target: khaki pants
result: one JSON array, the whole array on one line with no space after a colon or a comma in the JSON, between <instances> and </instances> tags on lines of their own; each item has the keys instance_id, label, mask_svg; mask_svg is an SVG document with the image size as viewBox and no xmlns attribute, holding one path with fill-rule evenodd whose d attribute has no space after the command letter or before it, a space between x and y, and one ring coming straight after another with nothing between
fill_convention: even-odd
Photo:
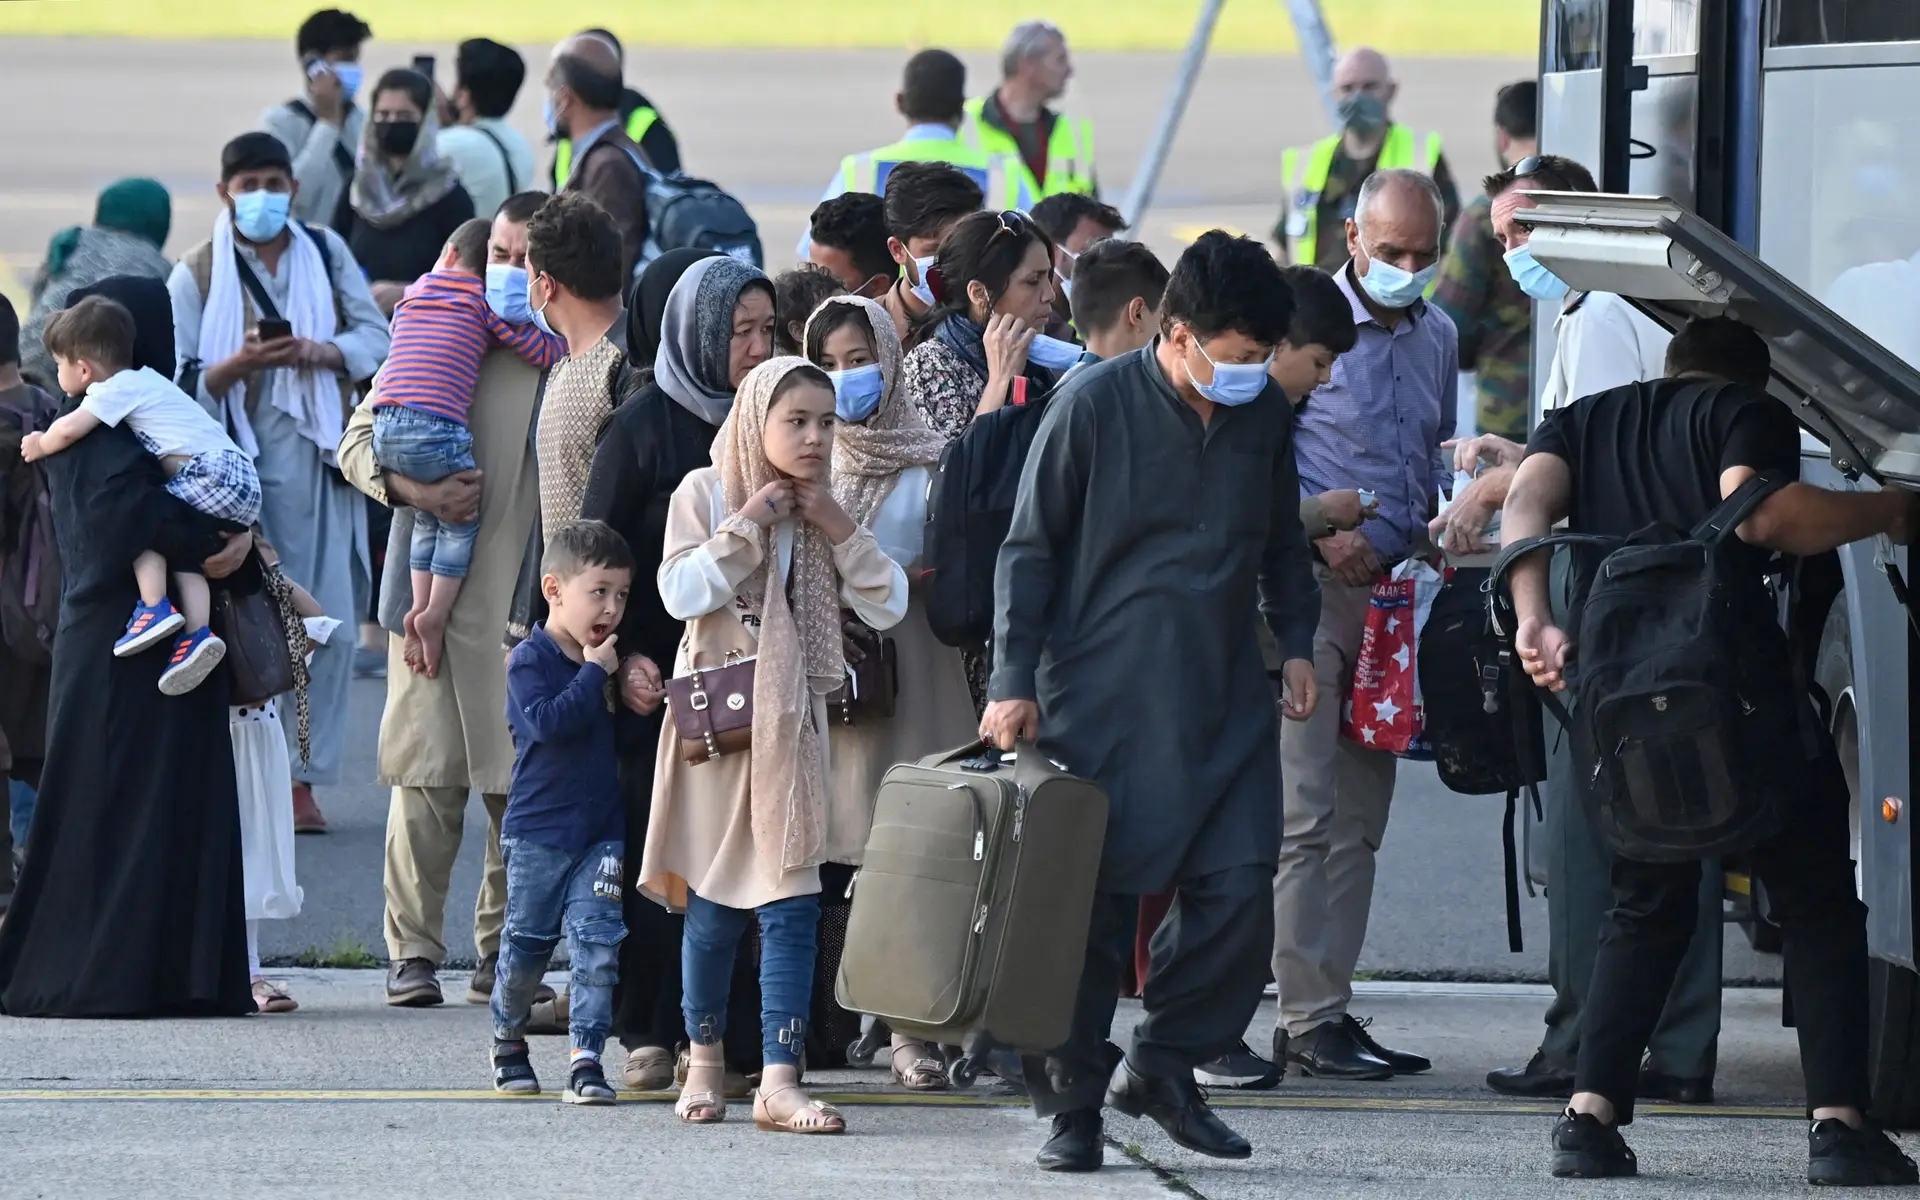
<instances>
[{"instance_id":1,"label":"khaki pants","mask_svg":"<svg viewBox=\"0 0 1920 1200\"><path fill-rule=\"evenodd\" d=\"M1274 889L1276 933L1272 967L1278 987L1280 1023L1292 1037L1342 1017L1352 997L1351 978L1365 938L1375 874L1375 855L1383 839L1395 782L1396 759L1389 753L1365 749L1339 736L1340 714L1351 683L1372 589L1341 584L1323 567L1315 567L1322 592L1322 613L1314 644L1314 666L1319 699L1314 715L1305 723L1282 720L1280 738L1283 787L1283 833Z\"/></svg>"},{"instance_id":2,"label":"khaki pants","mask_svg":"<svg viewBox=\"0 0 1920 1200\"><path fill-rule=\"evenodd\" d=\"M463 787L395 787L392 791L386 837L384 880L385 903L385 938L391 959L424 958L438 966L447 957L442 932L452 869L460 847L470 789ZM474 921L477 954L481 959L498 952L506 903L506 879L499 852L500 825L508 802L505 794L483 794L489 826L483 881L476 901Z\"/></svg>"}]
</instances>

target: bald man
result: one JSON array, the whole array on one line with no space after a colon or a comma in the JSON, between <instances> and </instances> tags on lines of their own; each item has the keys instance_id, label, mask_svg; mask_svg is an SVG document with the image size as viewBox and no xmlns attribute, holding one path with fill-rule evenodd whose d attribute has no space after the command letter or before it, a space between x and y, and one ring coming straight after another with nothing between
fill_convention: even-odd
<instances>
[{"instance_id":1,"label":"bald man","mask_svg":"<svg viewBox=\"0 0 1920 1200\"><path fill-rule=\"evenodd\" d=\"M1458 192L1441 150L1441 139L1436 132L1418 133L1391 120L1390 109L1399 89L1386 58L1373 48L1359 47L1347 53L1336 64L1333 84L1342 130L1306 146L1286 149L1282 157L1283 199L1281 214L1272 235L1283 261L1309 263L1333 273L1348 261L1345 226L1352 218L1361 186L1377 169L1410 168L1429 174L1438 185L1446 204L1446 228L1450 229L1461 207Z\"/></svg>"},{"instance_id":2,"label":"bald man","mask_svg":"<svg viewBox=\"0 0 1920 1200\"><path fill-rule=\"evenodd\" d=\"M648 97L634 88L623 83L619 114L628 137L638 144L647 161L664 174L680 170L681 164L677 141L667 122ZM550 190L559 191L570 179L574 159L573 148L568 139L554 135L555 155L550 165ZM596 28L584 31L581 36L597 37L612 49L624 75L624 47L610 30Z\"/></svg>"},{"instance_id":3,"label":"bald man","mask_svg":"<svg viewBox=\"0 0 1920 1200\"><path fill-rule=\"evenodd\" d=\"M571 170L562 190L581 192L593 198L613 217L621 232L625 275L631 275L648 235L646 207L647 178L636 160L645 158L642 149L627 135L620 112L624 94L620 54L608 37L597 31L571 37L557 45L547 77L549 128L570 146Z\"/></svg>"}]
</instances>

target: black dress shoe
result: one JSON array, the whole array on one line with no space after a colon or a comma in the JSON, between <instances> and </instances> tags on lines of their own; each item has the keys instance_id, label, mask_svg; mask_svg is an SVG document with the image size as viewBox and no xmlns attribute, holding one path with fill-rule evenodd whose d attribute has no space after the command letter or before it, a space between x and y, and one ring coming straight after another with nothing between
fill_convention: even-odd
<instances>
[{"instance_id":1,"label":"black dress shoe","mask_svg":"<svg viewBox=\"0 0 1920 1200\"><path fill-rule=\"evenodd\" d=\"M1207 1106L1204 1095L1190 1075L1144 1077L1136 1073L1124 1059L1113 1075L1106 1096L1106 1105L1131 1117L1148 1116L1161 1126L1175 1143L1195 1152L1217 1158L1243 1159L1251 1156L1252 1146L1228 1126Z\"/></svg>"},{"instance_id":2,"label":"black dress shoe","mask_svg":"<svg viewBox=\"0 0 1920 1200\"><path fill-rule=\"evenodd\" d=\"M1691 1105L1712 1105L1714 1101L1712 1078L1688 1078L1669 1075L1656 1071L1649 1066L1643 1066L1638 1079L1637 1096L1643 1099Z\"/></svg>"},{"instance_id":3,"label":"black dress shoe","mask_svg":"<svg viewBox=\"0 0 1920 1200\"><path fill-rule=\"evenodd\" d=\"M1342 1020L1351 1036L1363 1050L1388 1064L1396 1075L1425 1073L1431 1069L1433 1063L1427 1058L1413 1053L1384 1047L1367 1032L1373 1018L1357 1019L1350 1015L1344 1015Z\"/></svg>"},{"instance_id":4,"label":"black dress shoe","mask_svg":"<svg viewBox=\"0 0 1920 1200\"><path fill-rule=\"evenodd\" d=\"M1604 1125L1590 1114L1575 1114L1569 1111L1562 1115L1553 1132L1552 1175L1557 1178L1601 1178L1637 1175L1637 1158L1614 1125Z\"/></svg>"},{"instance_id":5,"label":"black dress shoe","mask_svg":"<svg viewBox=\"0 0 1920 1200\"><path fill-rule=\"evenodd\" d=\"M1038 1153L1036 1161L1043 1170L1065 1172L1091 1172L1099 1170L1103 1164L1104 1139L1102 1114L1097 1110L1074 1110L1055 1115L1052 1120L1052 1134Z\"/></svg>"},{"instance_id":6,"label":"black dress shoe","mask_svg":"<svg viewBox=\"0 0 1920 1200\"><path fill-rule=\"evenodd\" d=\"M1286 1061L1299 1069L1303 1075L1332 1079L1381 1080L1391 1078L1395 1072L1389 1063L1366 1050L1355 1039L1345 1021L1331 1021L1297 1037L1289 1038L1285 1047Z\"/></svg>"},{"instance_id":7,"label":"black dress shoe","mask_svg":"<svg viewBox=\"0 0 1920 1200\"><path fill-rule=\"evenodd\" d=\"M1486 1086L1499 1093L1510 1096L1536 1098L1571 1098L1575 1084L1573 1073L1552 1067L1541 1052L1536 1052L1524 1067L1495 1069L1486 1076Z\"/></svg>"}]
</instances>

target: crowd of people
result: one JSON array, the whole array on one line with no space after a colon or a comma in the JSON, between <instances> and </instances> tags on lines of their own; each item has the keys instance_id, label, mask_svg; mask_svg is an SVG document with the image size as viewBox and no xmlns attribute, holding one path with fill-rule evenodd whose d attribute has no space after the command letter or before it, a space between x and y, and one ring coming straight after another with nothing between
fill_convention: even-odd
<instances>
[{"instance_id":1,"label":"crowd of people","mask_svg":"<svg viewBox=\"0 0 1920 1200\"><path fill-rule=\"evenodd\" d=\"M841 1062L861 1023L834 1003L831 974L886 769L961 745L1030 743L1104 787L1112 807L1071 1037L1044 1060L995 1064L1053 1124L1038 1164L1072 1172L1102 1164L1105 1108L1157 1120L1181 1146L1228 1159L1252 1152L1201 1089L1422 1074L1430 1058L1381 1043L1352 1002L1398 761L1340 733L1374 585L1408 559L1485 551L1496 513L1510 544L1563 520L1597 534L1696 523L1756 473L1798 470L1792 415L1764 397L1766 344L1729 320L1700 321L1674 338L1616 295L1573 292L1528 250L1531 192L1597 190L1581 163L1535 152L1533 83L1501 89L1493 117L1502 166L1464 208L1438 139L1392 121L1398 86L1377 52L1351 51L1334 72L1342 131L1288 154L1279 251L1215 229L1166 266L1098 196L1090 123L1051 110L1073 72L1064 35L1042 21L1012 32L996 89L970 99L959 59L927 49L905 66L901 142L847 157L812 215L798 267L775 278L727 253L649 245L646 188L680 158L660 111L626 84L619 40L591 29L557 45L543 84L556 157L539 191L533 151L503 120L526 76L519 54L486 39L461 44L451 97L423 70L389 70L361 94L361 20L327 9L298 32L302 92L223 146L212 228L170 263L168 195L146 179L104 190L93 223L54 238L26 321L0 299L0 417L0 483L11 564L40 536L60 586L0 595L0 710L20 877L0 935L0 1011L17 1016L233 1015L298 1007L260 965L256 922L299 914L293 833L326 828L311 788L338 782L352 675L385 675L377 776L392 789L383 873L390 1004L439 1005L445 907L469 798L478 792L490 823L467 1001L490 1005L492 1086L539 1091L529 1033L568 1033L565 1100L588 1106L678 1084L681 1120L713 1125L748 1094L760 1129L834 1135L848 1118L806 1091L805 1068ZM1555 997L1532 1061L1488 1076L1497 1092L1571 1098L1553 1136L1556 1175L1632 1174L1621 1133L1637 1097L1711 1102L1719 1012L1718 871L1614 859L1578 809L1572 752L1554 746L1547 789ZM1867 1118L1864 923L1845 864L1845 788L1830 748L1791 769L1821 798L1759 852L1785 940L1809 1089L1810 1176L1831 1183L1915 1183L1914 1165ZM997 568L992 638L958 649L933 636L923 560L932 476L984 416L1044 405ZM1838 495L1787 485L1738 527L1757 579L1765 550L1810 555L1867 535L1913 536L1908 494ZM1514 567L1517 652L1542 688L1565 687L1567 604L1591 565L1565 555ZM1561 301L1542 420L1528 439L1527 300ZM948 1087L941 1048L896 1032L887 1047L893 1082L916 1092ZM843 690L869 655L893 664L891 709L854 719ZM1269 980L1279 995L1269 1054L1243 1041ZM1126 1048L1108 1040L1126 986L1146 1009ZM1478 380L1478 431L1454 428L1462 372ZM540 979L564 939L572 973L563 992Z\"/></svg>"}]
</instances>

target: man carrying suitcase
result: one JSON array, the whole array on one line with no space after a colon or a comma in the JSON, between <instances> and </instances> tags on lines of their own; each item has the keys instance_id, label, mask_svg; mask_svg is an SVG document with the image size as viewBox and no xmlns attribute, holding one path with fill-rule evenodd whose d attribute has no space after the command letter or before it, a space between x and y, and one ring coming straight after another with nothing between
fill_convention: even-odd
<instances>
[{"instance_id":1,"label":"man carrying suitcase","mask_svg":"<svg viewBox=\"0 0 1920 1200\"><path fill-rule=\"evenodd\" d=\"M1105 845L1071 1037L1049 1059L1025 1064L1036 1110L1054 1123L1038 1161L1045 1170L1092 1171L1102 1165L1102 1102L1130 1116L1152 1116L1178 1144L1212 1157L1247 1158L1252 1147L1212 1113L1194 1081L1193 1068L1236 1046L1260 1002L1273 935L1272 875L1278 852L1278 756L1270 686L1255 637L1255 600L1283 651L1286 716L1304 721L1316 705L1311 655L1320 602L1300 517L1290 404L1266 373L1276 345L1287 334L1294 302L1278 267L1258 243L1213 230L1182 254L1164 294L1160 336L1143 349L1085 368L1052 398L1029 454L1010 531L996 566L995 662L981 736L1005 750L1025 741L1067 771L1102 784L1111 799ZM1141 894L1178 891L1172 910L1154 937L1143 997L1146 1013L1124 1055L1108 1041Z\"/></svg>"}]
</instances>

